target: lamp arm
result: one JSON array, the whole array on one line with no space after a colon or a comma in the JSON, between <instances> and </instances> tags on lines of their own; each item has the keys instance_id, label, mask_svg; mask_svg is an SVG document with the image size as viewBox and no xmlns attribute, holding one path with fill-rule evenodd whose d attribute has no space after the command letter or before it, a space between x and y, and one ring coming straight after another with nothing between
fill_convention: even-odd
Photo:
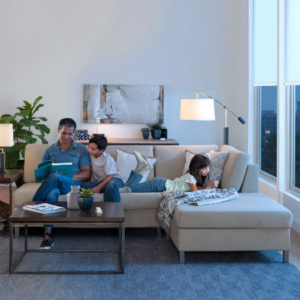
<instances>
[{"instance_id":1,"label":"lamp arm","mask_svg":"<svg viewBox=\"0 0 300 300\"><path fill-rule=\"evenodd\" d=\"M216 99L211 97L211 96L208 95L198 91L196 91L197 95L197 99L198 97L198 95L199 93L206 96L207 97L215 101L221 105L222 107L223 105L223 108L228 110L229 111L238 118L239 121L243 124L245 124L245 121L239 116L235 113L229 108L225 105Z\"/></svg>"}]
</instances>

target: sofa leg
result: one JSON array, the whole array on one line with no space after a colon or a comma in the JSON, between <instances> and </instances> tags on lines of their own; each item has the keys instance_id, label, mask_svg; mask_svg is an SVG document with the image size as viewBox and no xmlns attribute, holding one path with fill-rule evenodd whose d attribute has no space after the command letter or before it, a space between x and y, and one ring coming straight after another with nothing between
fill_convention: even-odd
<instances>
[{"instance_id":1,"label":"sofa leg","mask_svg":"<svg viewBox=\"0 0 300 300\"><path fill-rule=\"evenodd\" d=\"M15 235L15 239L19 239L20 231L20 227L14 227Z\"/></svg>"},{"instance_id":2,"label":"sofa leg","mask_svg":"<svg viewBox=\"0 0 300 300\"><path fill-rule=\"evenodd\" d=\"M283 263L289 263L289 251L283 251Z\"/></svg>"},{"instance_id":3,"label":"sofa leg","mask_svg":"<svg viewBox=\"0 0 300 300\"><path fill-rule=\"evenodd\" d=\"M179 252L180 260L180 264L185 264L185 251L181 251Z\"/></svg>"},{"instance_id":4,"label":"sofa leg","mask_svg":"<svg viewBox=\"0 0 300 300\"><path fill-rule=\"evenodd\" d=\"M161 239L161 227L156 227L157 238L160 239Z\"/></svg>"}]
</instances>

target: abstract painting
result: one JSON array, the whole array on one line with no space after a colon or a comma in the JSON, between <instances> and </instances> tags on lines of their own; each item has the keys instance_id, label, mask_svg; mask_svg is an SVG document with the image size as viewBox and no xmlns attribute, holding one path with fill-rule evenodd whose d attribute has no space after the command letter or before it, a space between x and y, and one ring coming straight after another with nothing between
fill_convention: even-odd
<instances>
[{"instance_id":1,"label":"abstract painting","mask_svg":"<svg viewBox=\"0 0 300 300\"><path fill-rule=\"evenodd\" d=\"M101 123L141 124L164 123L164 85L92 85L86 84L84 88L83 115L83 123L97 123L97 113L101 107L104 111L107 117L106 119L100 119Z\"/></svg>"}]
</instances>

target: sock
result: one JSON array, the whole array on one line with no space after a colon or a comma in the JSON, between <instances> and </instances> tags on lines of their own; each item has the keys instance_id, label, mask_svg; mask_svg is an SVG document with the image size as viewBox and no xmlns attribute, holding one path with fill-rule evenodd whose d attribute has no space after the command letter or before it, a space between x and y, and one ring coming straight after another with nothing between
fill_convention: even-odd
<instances>
[{"instance_id":1,"label":"sock","mask_svg":"<svg viewBox=\"0 0 300 300\"><path fill-rule=\"evenodd\" d=\"M150 163L147 157L145 157L145 159L147 163L147 164L140 169L137 173L143 176L150 170L154 167L150 164Z\"/></svg>"},{"instance_id":2,"label":"sock","mask_svg":"<svg viewBox=\"0 0 300 300\"><path fill-rule=\"evenodd\" d=\"M140 170L149 163L147 162L149 161L145 160L145 159L139 152L135 151L134 150L134 154L137 160L137 165L134 171L138 173L139 171Z\"/></svg>"},{"instance_id":3,"label":"sock","mask_svg":"<svg viewBox=\"0 0 300 300\"><path fill-rule=\"evenodd\" d=\"M131 193L131 189L129 187L125 187L123 188L119 188L119 193Z\"/></svg>"}]
</instances>

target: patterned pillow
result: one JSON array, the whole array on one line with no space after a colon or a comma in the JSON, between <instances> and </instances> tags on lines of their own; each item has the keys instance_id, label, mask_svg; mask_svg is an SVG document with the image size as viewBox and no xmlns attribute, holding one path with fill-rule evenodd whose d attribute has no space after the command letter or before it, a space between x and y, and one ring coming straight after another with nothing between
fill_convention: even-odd
<instances>
[{"instance_id":1,"label":"patterned pillow","mask_svg":"<svg viewBox=\"0 0 300 300\"><path fill-rule=\"evenodd\" d=\"M223 168L228 157L230 153L228 152L217 152L212 150L207 153L210 155L211 164L210 167L210 181L213 177L214 178L219 181L220 181L222 174ZM183 172L184 175L187 171L191 160L196 154L205 154L203 153L194 153L187 150L186 151L186 159L185 166Z\"/></svg>"}]
</instances>

